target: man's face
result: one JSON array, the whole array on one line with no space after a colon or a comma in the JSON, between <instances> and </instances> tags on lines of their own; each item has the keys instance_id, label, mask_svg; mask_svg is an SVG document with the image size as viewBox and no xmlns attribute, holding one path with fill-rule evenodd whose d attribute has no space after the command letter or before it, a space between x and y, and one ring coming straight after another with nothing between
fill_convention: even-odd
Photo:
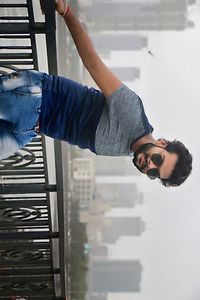
<instances>
[{"instance_id":1,"label":"man's face","mask_svg":"<svg viewBox=\"0 0 200 300\"><path fill-rule=\"evenodd\" d=\"M152 144L153 143L149 143L141 146L138 151L135 152L133 162L139 171L145 174L150 178L153 179L157 178L166 179L170 177L174 169L177 162L178 158L177 154L168 152L165 148L167 146Z\"/></svg>"}]
</instances>

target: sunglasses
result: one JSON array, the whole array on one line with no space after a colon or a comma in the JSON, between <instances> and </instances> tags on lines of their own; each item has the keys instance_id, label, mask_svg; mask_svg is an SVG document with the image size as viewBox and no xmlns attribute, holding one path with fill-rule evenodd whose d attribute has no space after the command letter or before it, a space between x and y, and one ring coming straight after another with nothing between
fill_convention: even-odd
<instances>
[{"instance_id":1,"label":"sunglasses","mask_svg":"<svg viewBox=\"0 0 200 300\"><path fill-rule=\"evenodd\" d=\"M161 154L153 154L151 157L151 161L158 167L160 167L163 163L164 159ZM149 178L155 180L153 179L160 178L160 176L159 169L157 168L152 168L147 171L147 175Z\"/></svg>"}]
</instances>

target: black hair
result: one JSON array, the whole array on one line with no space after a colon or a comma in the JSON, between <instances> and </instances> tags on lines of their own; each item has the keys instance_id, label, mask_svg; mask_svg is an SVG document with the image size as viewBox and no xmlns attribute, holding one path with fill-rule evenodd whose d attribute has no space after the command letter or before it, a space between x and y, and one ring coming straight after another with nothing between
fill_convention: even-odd
<instances>
[{"instance_id":1,"label":"black hair","mask_svg":"<svg viewBox=\"0 0 200 300\"><path fill-rule=\"evenodd\" d=\"M169 152L172 153L176 153L178 156L178 160L173 171L171 175L168 179L160 179L163 185L167 187L172 186L178 186L182 184L188 177L190 174L192 170L192 161L193 159L191 154L189 151L182 142L175 140L173 141L167 141L167 145L165 149Z\"/></svg>"}]
</instances>

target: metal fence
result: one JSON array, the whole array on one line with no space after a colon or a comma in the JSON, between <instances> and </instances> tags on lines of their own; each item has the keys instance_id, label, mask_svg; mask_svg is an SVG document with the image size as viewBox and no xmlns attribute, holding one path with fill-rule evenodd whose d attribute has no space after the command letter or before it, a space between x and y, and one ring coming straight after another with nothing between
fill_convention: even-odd
<instances>
[{"instance_id":1,"label":"metal fence","mask_svg":"<svg viewBox=\"0 0 200 300\"><path fill-rule=\"evenodd\" d=\"M65 212L64 208L61 151L61 142L55 142L56 179L56 184L49 184L45 142L44 138L39 135L23 149L4 160L0 161L0 299L28 299L32 300L55 299L65 299L67 293L66 280L67 275L65 258L67 229L64 225ZM36 41L36 33L44 34L46 39L49 73L57 75L57 71L54 0L44 0L45 6L45 22L36 23L34 19L32 0L12 1L0 1L0 10L5 10L8 14L0 17L0 70L3 74L18 68L38 69L38 65ZM52 227L51 204L51 192L57 193L57 231ZM22 11L22 15L16 14L14 10Z\"/></svg>"}]
</instances>

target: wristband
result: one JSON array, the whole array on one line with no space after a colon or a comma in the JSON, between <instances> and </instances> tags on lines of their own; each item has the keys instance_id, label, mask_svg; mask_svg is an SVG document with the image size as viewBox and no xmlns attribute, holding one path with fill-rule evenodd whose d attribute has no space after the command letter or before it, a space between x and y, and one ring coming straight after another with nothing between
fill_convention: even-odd
<instances>
[{"instance_id":1,"label":"wristband","mask_svg":"<svg viewBox=\"0 0 200 300\"><path fill-rule=\"evenodd\" d=\"M70 10L70 7L71 6L67 5L64 12L64 13L60 16L65 17L65 15L67 15Z\"/></svg>"}]
</instances>

